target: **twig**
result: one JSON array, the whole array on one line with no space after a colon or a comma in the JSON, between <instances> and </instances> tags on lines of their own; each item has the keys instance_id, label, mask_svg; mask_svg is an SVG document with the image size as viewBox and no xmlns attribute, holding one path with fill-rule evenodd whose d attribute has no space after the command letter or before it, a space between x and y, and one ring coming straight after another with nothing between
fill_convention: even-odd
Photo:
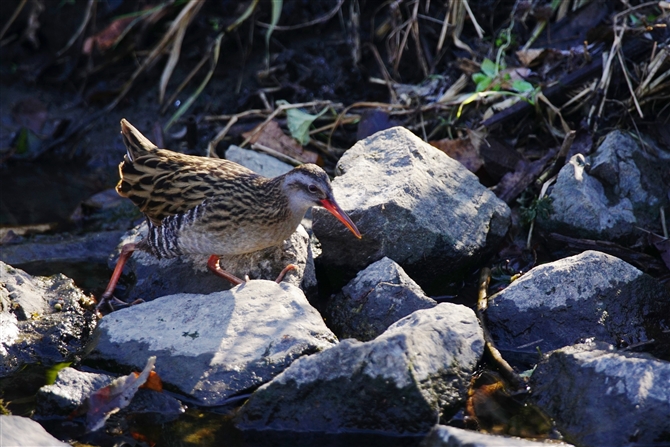
<instances>
[{"instance_id":1,"label":"twig","mask_svg":"<svg viewBox=\"0 0 670 447\"><path fill-rule=\"evenodd\" d=\"M298 166L303 164L302 162L294 158L275 150L260 143L255 143L251 145L252 149L258 150L266 153L272 156L290 164L294 166Z\"/></svg>"},{"instance_id":2,"label":"twig","mask_svg":"<svg viewBox=\"0 0 670 447\"><path fill-rule=\"evenodd\" d=\"M625 80L638 113L641 119L645 117L641 109L638 101L625 65L623 59L621 47L618 47L617 54L618 58Z\"/></svg>"},{"instance_id":3,"label":"twig","mask_svg":"<svg viewBox=\"0 0 670 447\"><path fill-rule=\"evenodd\" d=\"M484 314L487 308L488 304L487 290L490 279L490 269L485 267L480 272L476 313L482 327L485 343L485 347L495 363L500 369L501 374L510 382L513 387L518 388L524 381L513 369L497 349L489 332L485 323Z\"/></svg>"},{"instance_id":4,"label":"twig","mask_svg":"<svg viewBox=\"0 0 670 447\"><path fill-rule=\"evenodd\" d=\"M91 17L91 13L95 4L95 0L89 0L86 8L84 17L79 27L64 47L54 55L57 59L61 56L70 48L83 32Z\"/></svg>"},{"instance_id":5,"label":"twig","mask_svg":"<svg viewBox=\"0 0 670 447\"><path fill-rule=\"evenodd\" d=\"M665 212L664 207L660 207L660 211L661 223L663 231L664 238L667 239L669 238L668 230L666 222Z\"/></svg>"},{"instance_id":6,"label":"twig","mask_svg":"<svg viewBox=\"0 0 670 447\"><path fill-rule=\"evenodd\" d=\"M276 31L288 31L295 30L315 25L326 21L333 17L338 11L341 7L345 0L338 0L337 5L330 11L323 16L301 24L289 26L283 26L275 25L273 29ZM270 28L271 25L266 23L261 22L257 22L257 26L264 28Z\"/></svg>"},{"instance_id":7,"label":"twig","mask_svg":"<svg viewBox=\"0 0 670 447\"><path fill-rule=\"evenodd\" d=\"M204 3L204 0L192 0L186 4L180 13L175 19L168 30L163 36L161 40L154 48L144 61L141 66L137 68L130 78L125 84L122 90L112 102L108 106L109 110L115 108L130 90L138 77L162 55L163 51L167 46L179 28L181 21L195 9L196 11L200 9Z\"/></svg>"},{"instance_id":8,"label":"twig","mask_svg":"<svg viewBox=\"0 0 670 447\"><path fill-rule=\"evenodd\" d=\"M28 0L22 0L19 4L15 9L12 15L7 22L0 32L0 42L12 24L16 19L26 4Z\"/></svg>"},{"instance_id":9,"label":"twig","mask_svg":"<svg viewBox=\"0 0 670 447\"><path fill-rule=\"evenodd\" d=\"M161 109L160 113L163 114L166 112L168 107L173 104L177 97L186 86L212 56L212 52L208 50L203 56L199 62L191 71L182 82L165 103Z\"/></svg>"},{"instance_id":10,"label":"twig","mask_svg":"<svg viewBox=\"0 0 670 447\"><path fill-rule=\"evenodd\" d=\"M229 121L225 127L209 142L208 146L207 157L218 158L215 151L216 147L223 139L231 127L241 118L246 116L255 115L259 114L260 110L249 110L230 116L226 116ZM222 117L206 117L205 120L208 121L212 121L215 119L219 119Z\"/></svg>"}]
</instances>

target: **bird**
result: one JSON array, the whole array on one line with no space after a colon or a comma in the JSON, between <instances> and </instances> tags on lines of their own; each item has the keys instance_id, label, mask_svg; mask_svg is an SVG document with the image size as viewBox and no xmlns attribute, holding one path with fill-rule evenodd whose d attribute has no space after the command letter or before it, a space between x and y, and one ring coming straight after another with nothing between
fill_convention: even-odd
<instances>
[{"instance_id":1,"label":"bird","mask_svg":"<svg viewBox=\"0 0 670 447\"><path fill-rule=\"evenodd\" d=\"M148 234L141 242L124 245L110 280L98 303L98 311L107 305L113 310L112 301L126 305L112 295L128 258L137 250L145 251L158 258L171 258L192 254L210 255L207 265L210 271L236 285L245 282L219 266L219 257L245 254L279 245L295 231L309 208L313 206L323 206L360 240L362 236L355 224L336 202L328 175L316 164L303 164L280 176L268 178L229 160L181 154L167 149L160 149L126 120L121 119L121 133L126 149L123 161L119 165L120 180L116 186L116 193L131 200L147 218ZM285 273L296 267L289 265L278 275L277 282L281 281Z\"/></svg>"}]
</instances>

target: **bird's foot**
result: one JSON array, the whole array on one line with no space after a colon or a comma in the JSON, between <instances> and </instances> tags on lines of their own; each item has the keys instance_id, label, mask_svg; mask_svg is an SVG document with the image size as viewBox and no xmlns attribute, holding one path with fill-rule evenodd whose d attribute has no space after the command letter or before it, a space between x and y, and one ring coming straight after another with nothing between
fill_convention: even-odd
<instances>
[{"instance_id":1,"label":"bird's foot","mask_svg":"<svg viewBox=\"0 0 670 447\"><path fill-rule=\"evenodd\" d=\"M293 270L297 270L297 267L293 264L289 264L282 270L278 276L275 281L276 283L280 283L288 272Z\"/></svg>"},{"instance_id":2,"label":"bird's foot","mask_svg":"<svg viewBox=\"0 0 670 447\"><path fill-rule=\"evenodd\" d=\"M135 300L130 303L125 302L117 298L110 293L104 293L101 297L96 307L96 313L102 315L104 310L105 312L110 313L121 308L136 305L144 302L143 298Z\"/></svg>"}]
</instances>

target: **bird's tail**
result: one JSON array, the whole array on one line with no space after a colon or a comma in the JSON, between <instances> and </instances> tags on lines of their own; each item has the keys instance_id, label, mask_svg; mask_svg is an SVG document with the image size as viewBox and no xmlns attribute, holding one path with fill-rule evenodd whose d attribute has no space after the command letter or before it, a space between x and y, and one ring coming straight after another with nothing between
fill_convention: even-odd
<instances>
[{"instance_id":1,"label":"bird's tail","mask_svg":"<svg viewBox=\"0 0 670 447\"><path fill-rule=\"evenodd\" d=\"M157 146L149 140L125 119L121 119L121 132L127 151L127 155L131 162L133 162L137 156L157 149Z\"/></svg>"}]
</instances>

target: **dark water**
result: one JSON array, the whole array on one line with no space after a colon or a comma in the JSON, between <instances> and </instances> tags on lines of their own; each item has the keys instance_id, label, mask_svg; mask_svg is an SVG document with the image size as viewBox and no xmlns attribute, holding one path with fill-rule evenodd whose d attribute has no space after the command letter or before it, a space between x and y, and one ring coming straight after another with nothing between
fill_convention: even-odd
<instances>
[{"instance_id":1,"label":"dark water","mask_svg":"<svg viewBox=\"0 0 670 447\"><path fill-rule=\"evenodd\" d=\"M67 225L69 217L81 201L86 199L95 193L105 188L106 181L101 180L95 172L89 172L77 163L62 161L50 162L14 162L0 167L0 225L21 225L56 222L61 226Z\"/></svg>"}]
</instances>

